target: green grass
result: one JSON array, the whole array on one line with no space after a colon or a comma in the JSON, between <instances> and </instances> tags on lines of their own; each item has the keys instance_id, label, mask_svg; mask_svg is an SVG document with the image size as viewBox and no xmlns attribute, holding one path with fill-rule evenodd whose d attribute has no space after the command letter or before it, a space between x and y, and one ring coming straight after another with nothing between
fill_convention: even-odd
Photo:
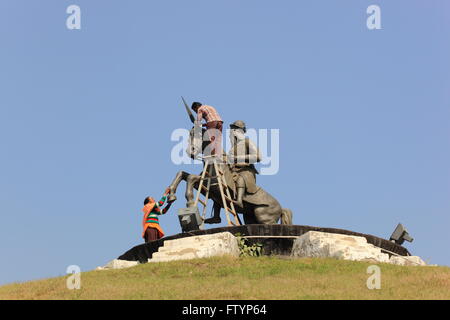
<instances>
[{"instance_id":1,"label":"green grass","mask_svg":"<svg viewBox=\"0 0 450 320\"><path fill-rule=\"evenodd\" d=\"M381 290L369 290L365 284L368 278L367 267L372 263L344 261L331 259L283 259L275 257L241 258L222 257L216 258L146 264L127 269L95 271L81 273L81 290L67 290L66 285L67 276L43 280L8 285L0 287L0 299L186 299L299 299L450 299L450 267L406 267L387 264L378 264L381 269Z\"/></svg>"}]
</instances>

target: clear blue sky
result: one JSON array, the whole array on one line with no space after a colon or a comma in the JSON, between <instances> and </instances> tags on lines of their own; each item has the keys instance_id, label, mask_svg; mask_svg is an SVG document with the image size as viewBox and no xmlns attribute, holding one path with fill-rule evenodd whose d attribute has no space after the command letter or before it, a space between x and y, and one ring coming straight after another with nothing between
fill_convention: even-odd
<instances>
[{"instance_id":1,"label":"clear blue sky","mask_svg":"<svg viewBox=\"0 0 450 320\"><path fill-rule=\"evenodd\" d=\"M63 275L68 265L77 264L85 271L101 266L140 242L142 200L148 195L159 197L179 169L199 173L200 166L176 166L170 160L172 130L191 126L180 104L180 95L218 107L226 123L242 118L252 128L280 128L280 170L276 176L258 176L258 183L279 199L283 206L293 209L295 224L342 228L388 238L398 222L403 222L416 240L406 248L432 263L450 265L450 167L450 1L438 1L325 1L207 0L173 1L1 0L0 5L0 255L0 284ZM177 195L179 199L161 223L167 234L181 232L175 211L184 205L184 184ZM72 4L80 5L82 12L81 30L67 30L65 9ZM371 3L381 6L382 30L367 30L366 9Z\"/></svg>"}]
</instances>

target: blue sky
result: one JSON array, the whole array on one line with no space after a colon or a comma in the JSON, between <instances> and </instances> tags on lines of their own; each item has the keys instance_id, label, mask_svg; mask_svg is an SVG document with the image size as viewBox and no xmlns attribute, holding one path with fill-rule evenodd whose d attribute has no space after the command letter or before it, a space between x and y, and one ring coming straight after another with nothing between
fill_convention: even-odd
<instances>
[{"instance_id":1,"label":"blue sky","mask_svg":"<svg viewBox=\"0 0 450 320\"><path fill-rule=\"evenodd\" d=\"M294 212L294 224L342 228L387 238L398 222L402 222L416 240L406 248L432 263L450 265L448 246L450 242L450 150L450 5L448 1L272 1L259 0L191 1L49 1L2 0L0 4L0 218L0 284L63 275L68 265L79 265L83 272L102 265L140 242L142 200L148 195L159 197L178 171L200 172L201 166L175 165L170 160L172 130L191 127L180 103L180 95L218 107L227 127L233 120L244 119L251 128L280 128L280 170L275 176L258 176L258 183ZM175 211L185 205L182 185L177 195L179 199L161 223L167 235L181 232ZM65 9L72 4L80 5L82 15L81 30L67 30ZM366 8L374 3L381 7L382 30L368 30Z\"/></svg>"}]
</instances>

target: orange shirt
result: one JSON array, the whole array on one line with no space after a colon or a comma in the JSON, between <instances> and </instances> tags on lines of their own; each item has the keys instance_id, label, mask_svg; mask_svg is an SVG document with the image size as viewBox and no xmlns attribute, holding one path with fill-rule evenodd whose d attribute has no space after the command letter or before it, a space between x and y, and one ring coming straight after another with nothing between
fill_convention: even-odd
<instances>
[{"instance_id":1,"label":"orange shirt","mask_svg":"<svg viewBox=\"0 0 450 320\"><path fill-rule=\"evenodd\" d=\"M145 240L145 233L147 229L149 227L157 229L159 238L160 238L164 237L164 233L162 229L159 224L160 223L149 222L149 216L156 208L160 209L157 206L155 209L156 203L154 202L150 203L147 203L142 210L144 214L142 222L143 228L142 236Z\"/></svg>"}]
</instances>

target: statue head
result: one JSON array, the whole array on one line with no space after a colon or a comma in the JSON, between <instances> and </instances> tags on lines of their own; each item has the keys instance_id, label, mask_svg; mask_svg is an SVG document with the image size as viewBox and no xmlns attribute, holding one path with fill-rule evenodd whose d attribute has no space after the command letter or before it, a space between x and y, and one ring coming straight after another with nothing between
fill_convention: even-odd
<instances>
[{"instance_id":1,"label":"statue head","mask_svg":"<svg viewBox=\"0 0 450 320\"><path fill-rule=\"evenodd\" d=\"M233 145L238 141L244 140L245 139L246 127L245 122L241 120L238 120L230 124L230 135L229 137L232 144Z\"/></svg>"},{"instance_id":2,"label":"statue head","mask_svg":"<svg viewBox=\"0 0 450 320\"><path fill-rule=\"evenodd\" d=\"M230 129L234 130L239 129L241 129L245 134L246 130L246 125L244 121L240 120L237 120L230 124Z\"/></svg>"}]
</instances>

